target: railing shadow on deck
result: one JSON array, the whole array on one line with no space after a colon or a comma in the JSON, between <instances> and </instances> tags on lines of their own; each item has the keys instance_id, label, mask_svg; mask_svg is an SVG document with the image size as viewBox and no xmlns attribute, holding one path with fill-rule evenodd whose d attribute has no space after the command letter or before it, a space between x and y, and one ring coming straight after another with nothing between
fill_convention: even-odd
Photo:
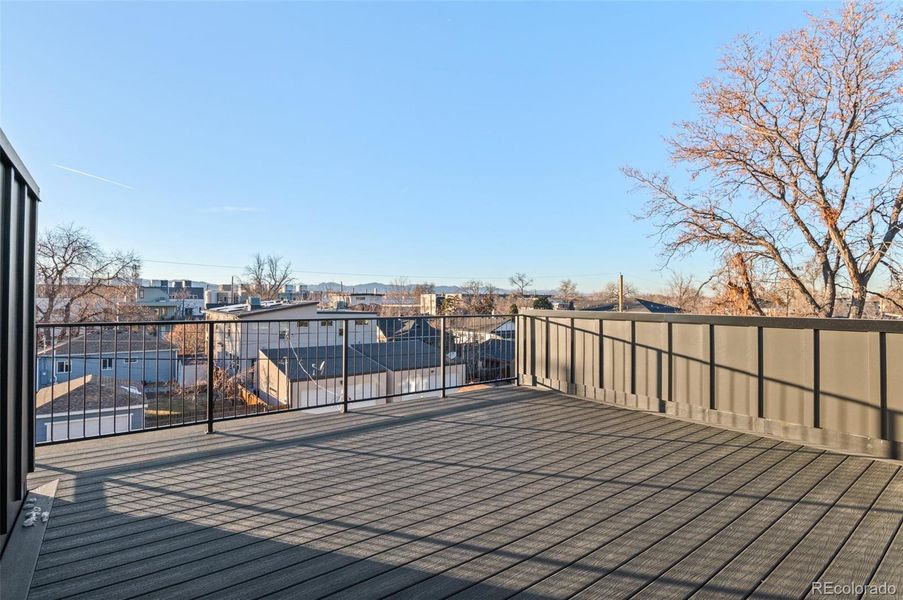
<instances>
[{"instance_id":1,"label":"railing shadow on deck","mask_svg":"<svg viewBox=\"0 0 903 600\"><path fill-rule=\"evenodd\" d=\"M806 437L794 439L813 442L818 438L838 448L898 459L903 458L903 379L891 365L903 361L903 322L767 318L731 318L700 315L657 315L609 314L561 311L527 311L517 316L518 346L517 365L521 384L592 397L605 393L646 397L656 402L645 409L665 413L675 408L685 416L695 409L747 417L772 432L798 426ZM800 341L801 352L808 352L809 373L801 373L796 381L778 376L766 361L776 342L763 343L771 328ZM837 355L846 350L835 336L827 350L820 342L820 332L854 336L853 341L869 346L869 363L860 355L851 356L850 364L866 364L859 381L841 380L836 372L823 373L823 366L844 360ZM730 334L752 342L735 348L738 358L727 365L716 353L715 339ZM682 347L694 342L698 347L694 353L676 347L676 334L671 332L676 326L683 327ZM645 327L644 336L660 338L657 344L638 339L638 326ZM863 391L859 397L843 392L858 386ZM718 352L731 352L735 346L719 347ZM746 369L736 363L754 365ZM624 331L609 331L614 326Z\"/></svg>"}]
</instances>

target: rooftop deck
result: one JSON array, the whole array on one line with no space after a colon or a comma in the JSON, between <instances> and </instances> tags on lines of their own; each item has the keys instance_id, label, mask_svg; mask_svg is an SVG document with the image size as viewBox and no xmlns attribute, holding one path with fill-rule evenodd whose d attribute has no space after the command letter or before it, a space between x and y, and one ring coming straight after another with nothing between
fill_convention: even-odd
<instances>
[{"instance_id":1,"label":"rooftop deck","mask_svg":"<svg viewBox=\"0 0 903 600\"><path fill-rule=\"evenodd\" d=\"M170 598L443 598L447 597L502 598L744 597L799 598L809 593L813 579L858 584L887 581L903 591L903 475L899 463L856 457L526 388L500 387L433 400L408 401L339 415L286 414L218 424L214 436L190 428L40 448L30 487L59 476L60 484L29 597Z\"/></svg>"}]
</instances>

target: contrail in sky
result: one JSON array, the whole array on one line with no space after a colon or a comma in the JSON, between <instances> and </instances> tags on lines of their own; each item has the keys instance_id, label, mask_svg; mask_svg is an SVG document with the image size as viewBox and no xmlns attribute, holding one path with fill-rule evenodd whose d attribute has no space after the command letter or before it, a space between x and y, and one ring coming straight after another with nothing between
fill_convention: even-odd
<instances>
[{"instance_id":1,"label":"contrail in sky","mask_svg":"<svg viewBox=\"0 0 903 600\"><path fill-rule=\"evenodd\" d=\"M135 190L135 188L125 184L93 174L69 167L57 164L52 165L60 169L105 182L130 190Z\"/></svg>"}]
</instances>

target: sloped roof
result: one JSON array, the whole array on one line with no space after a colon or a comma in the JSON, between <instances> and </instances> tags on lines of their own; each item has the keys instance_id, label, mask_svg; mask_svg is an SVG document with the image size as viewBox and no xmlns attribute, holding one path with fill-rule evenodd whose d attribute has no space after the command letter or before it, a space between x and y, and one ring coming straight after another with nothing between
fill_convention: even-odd
<instances>
[{"instance_id":1,"label":"sloped roof","mask_svg":"<svg viewBox=\"0 0 903 600\"><path fill-rule=\"evenodd\" d=\"M430 323L428 319L420 318L383 317L376 320L378 329L389 340L413 338L414 339L433 339L438 342L440 335L440 330Z\"/></svg>"},{"instance_id":2,"label":"sloped roof","mask_svg":"<svg viewBox=\"0 0 903 600\"><path fill-rule=\"evenodd\" d=\"M259 305L250 305L246 303L230 304L207 309L207 312L213 312L220 314L228 315L238 319L253 315L302 307L319 304L317 301L297 301L293 302L277 301L264 301Z\"/></svg>"},{"instance_id":3,"label":"sloped roof","mask_svg":"<svg viewBox=\"0 0 903 600\"><path fill-rule=\"evenodd\" d=\"M64 359L67 355L98 355L102 353L106 355L127 355L130 351L134 353L147 352L177 352L177 348L167 341L164 337L151 335L138 331L129 332L127 326L112 332L108 326L99 331L95 331L69 339L60 341L52 347L38 352L38 356L49 356L53 354Z\"/></svg>"},{"instance_id":4,"label":"sloped roof","mask_svg":"<svg viewBox=\"0 0 903 600\"><path fill-rule=\"evenodd\" d=\"M515 344L514 340L504 339L492 339L479 343L477 354L480 358L489 358L501 361L513 361L515 354Z\"/></svg>"},{"instance_id":5,"label":"sloped roof","mask_svg":"<svg viewBox=\"0 0 903 600\"><path fill-rule=\"evenodd\" d=\"M126 411L130 408L142 407L145 403L144 392L141 382L126 382L88 374L88 375L61 382L40 389L35 393L36 415L49 415L53 413L79 412L86 411L89 417L92 410L107 409L122 409Z\"/></svg>"},{"instance_id":6,"label":"sloped roof","mask_svg":"<svg viewBox=\"0 0 903 600\"><path fill-rule=\"evenodd\" d=\"M437 346L425 343L418 339L403 339L380 343L376 343L353 345L354 350L392 371L438 367L441 363L441 353ZM452 364L456 361L447 359L445 364Z\"/></svg>"},{"instance_id":7,"label":"sloped roof","mask_svg":"<svg viewBox=\"0 0 903 600\"><path fill-rule=\"evenodd\" d=\"M338 345L289 348L266 349L260 351L293 381L307 381L313 379L325 379L342 377L342 346ZM353 376L381 372L385 370L382 365L356 352L349 346L348 375Z\"/></svg>"},{"instance_id":8,"label":"sloped roof","mask_svg":"<svg viewBox=\"0 0 903 600\"><path fill-rule=\"evenodd\" d=\"M662 314L682 312L680 308L640 298L625 298L624 303L624 312L644 312ZM584 308L580 310L606 312L618 312L618 302L612 302Z\"/></svg>"},{"instance_id":9,"label":"sloped roof","mask_svg":"<svg viewBox=\"0 0 903 600\"><path fill-rule=\"evenodd\" d=\"M386 372L439 367L441 362L440 350L436 347L416 339L408 339L378 343L349 345L348 370L349 376ZM324 379L342 377L342 345L271 349L260 351L284 373L293 381L305 381L313 379ZM446 365L456 364L460 361L446 358Z\"/></svg>"}]
</instances>

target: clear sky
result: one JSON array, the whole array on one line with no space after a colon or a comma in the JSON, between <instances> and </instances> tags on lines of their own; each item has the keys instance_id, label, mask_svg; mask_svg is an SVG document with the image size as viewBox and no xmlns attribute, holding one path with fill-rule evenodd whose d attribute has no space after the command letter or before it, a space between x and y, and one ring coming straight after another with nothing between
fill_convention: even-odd
<instances>
[{"instance_id":1,"label":"clear sky","mask_svg":"<svg viewBox=\"0 0 903 600\"><path fill-rule=\"evenodd\" d=\"M279 254L291 259L303 282L334 280L348 284L399 277L453 284L475 277L503 285L513 271L527 271L541 288L553 288L562 277L576 279L582 291L595 290L620 271L643 289L655 289L665 277L650 226L633 218L643 201L617 169L627 163L643 168L669 168L663 138L673 122L693 116L692 95L699 81L714 72L722 46L742 32L772 34L804 23L806 10L820 12L828 5L808 3L468 3L4 2L0 3L0 124L42 188L41 226L72 222L87 228L107 247L134 248L145 260L145 277L227 281L255 252ZM703 277L709 266L704 256L676 264L676 269ZM165 264L154 260L221 265L225 268Z\"/></svg>"}]
</instances>

